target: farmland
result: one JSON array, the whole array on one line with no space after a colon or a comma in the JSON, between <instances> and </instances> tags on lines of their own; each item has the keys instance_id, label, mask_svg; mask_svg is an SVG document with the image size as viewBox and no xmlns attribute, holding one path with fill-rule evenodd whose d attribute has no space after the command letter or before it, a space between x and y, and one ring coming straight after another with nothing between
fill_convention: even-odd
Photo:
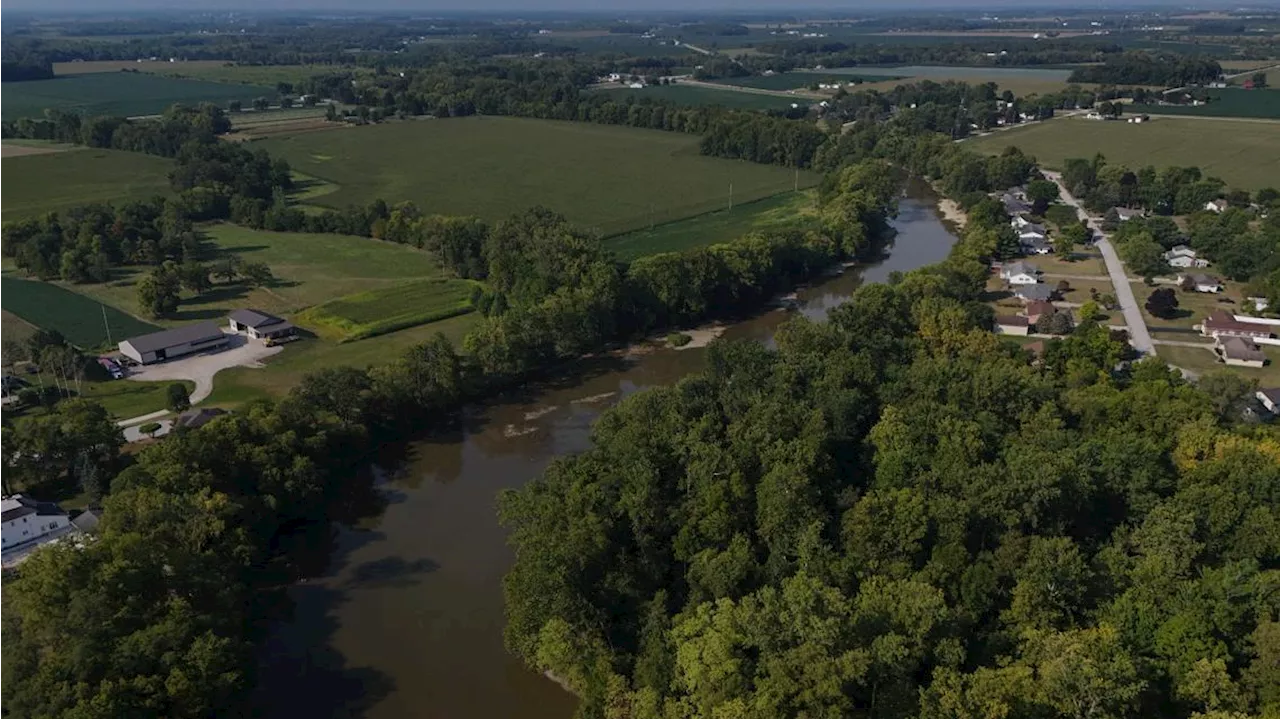
<instances>
[{"instance_id":1,"label":"farmland","mask_svg":"<svg viewBox=\"0 0 1280 719\"><path fill-rule=\"evenodd\" d=\"M5 157L0 166L10 179L0 190L5 221L28 217L94 202L114 202L143 199L170 193L167 174L171 165L169 160L144 154L101 149L71 148L67 150Z\"/></svg>"},{"instance_id":2,"label":"farmland","mask_svg":"<svg viewBox=\"0 0 1280 719\"><path fill-rule=\"evenodd\" d=\"M794 102L810 102L802 98L798 100L781 96L762 93L747 92L682 83L668 86L656 85L638 89L623 88L600 90L622 98L630 96L638 98L647 98L666 101L685 106L721 106L734 109L759 110L775 110L788 108Z\"/></svg>"},{"instance_id":3,"label":"farmland","mask_svg":"<svg viewBox=\"0 0 1280 719\"><path fill-rule=\"evenodd\" d=\"M169 326L189 321L220 318L235 308L252 307L280 315L289 315L308 307L351 294L402 285L411 280L444 277L443 272L429 254L414 248L363 238L332 234L278 233L254 230L234 225L222 224L207 228L208 259L235 254L244 260L268 264L276 280L269 287L249 288L239 284L217 284L202 296L184 298L174 319L157 321ZM119 268L117 280L107 283L76 286L75 290L122 309L137 311L136 284L148 267Z\"/></svg>"},{"instance_id":4,"label":"farmland","mask_svg":"<svg viewBox=\"0 0 1280 719\"><path fill-rule=\"evenodd\" d=\"M119 72L123 70L135 70L141 72L160 73L195 72L199 69L221 67L227 63L223 60L206 60L169 62L165 60L117 60L58 62L53 63L54 74L59 77L76 75Z\"/></svg>"},{"instance_id":5,"label":"farmland","mask_svg":"<svg viewBox=\"0 0 1280 719\"><path fill-rule=\"evenodd\" d=\"M97 301L50 283L17 278L6 273L0 280L0 301L5 312L13 314L34 326L60 331L72 344L86 348L94 348L108 344L107 328L109 327L111 340L117 342L126 337L157 330L155 326L145 323L110 306L105 307Z\"/></svg>"},{"instance_id":6,"label":"farmland","mask_svg":"<svg viewBox=\"0 0 1280 719\"><path fill-rule=\"evenodd\" d=\"M1208 90L1210 101L1206 104L1198 106L1164 105L1131 105L1125 111L1136 113L1214 117L1234 117L1280 119L1280 90L1274 89L1249 90L1233 88Z\"/></svg>"},{"instance_id":7,"label":"farmland","mask_svg":"<svg viewBox=\"0 0 1280 719\"><path fill-rule=\"evenodd\" d=\"M650 228L646 228L609 238L604 245L615 252L620 259L627 260L646 255L683 250L733 240L751 232L805 226L812 217L812 209L815 203L815 193L810 191L787 193L722 210L704 214Z\"/></svg>"},{"instance_id":8,"label":"farmland","mask_svg":"<svg viewBox=\"0 0 1280 719\"><path fill-rule=\"evenodd\" d=\"M731 187L735 205L790 190L795 177L790 169L700 156L697 136L614 126L494 117L474 117L448 120L407 122L337 130L263 141L262 146L307 175L338 185L338 190L313 198L315 203L338 208L382 198L390 203L411 200L426 212L500 219L539 204L565 214L573 222L609 235L728 207ZM803 188L816 183L816 174L801 172L797 178Z\"/></svg>"},{"instance_id":9,"label":"farmland","mask_svg":"<svg viewBox=\"0 0 1280 719\"><path fill-rule=\"evenodd\" d=\"M42 117L45 109L53 108L93 115L113 115L132 116L158 114L174 103L212 102L224 105L233 99L248 104L260 96L275 97L275 88L180 79L138 72L105 72L61 77L53 79L3 84L3 120L15 120L22 117Z\"/></svg>"},{"instance_id":10,"label":"farmland","mask_svg":"<svg viewBox=\"0 0 1280 719\"><path fill-rule=\"evenodd\" d=\"M824 75L864 77L872 81L862 84L858 89L889 90L899 85L929 80L934 82L957 81L971 84L993 82L1002 90L1007 89L1018 95L1043 94L1060 91L1068 85L1067 78L1072 71L1063 69L974 67L962 66L899 66L893 67L862 66L847 68L830 68L818 74ZM880 80L886 76L901 76L892 79Z\"/></svg>"},{"instance_id":11,"label":"farmland","mask_svg":"<svg viewBox=\"0 0 1280 719\"><path fill-rule=\"evenodd\" d=\"M1051 121L985 136L968 142L973 148L991 154L997 154L1012 144L1035 156L1049 168L1061 168L1064 159L1071 157L1088 157L1099 151L1111 162L1133 166L1199 166L1206 174L1221 177L1229 186L1249 190L1277 184L1276 167L1280 165L1280 124L1216 119L1179 119L1161 118L1139 125L1116 122L1100 122L1071 118Z\"/></svg>"},{"instance_id":12,"label":"farmland","mask_svg":"<svg viewBox=\"0 0 1280 719\"><path fill-rule=\"evenodd\" d=\"M731 86L783 91L797 89L805 89L814 84L823 83L841 83L856 82L860 84L900 79L892 73L884 75L857 75L798 72L792 72L763 76L759 75L716 80L717 83ZM854 87L851 91L861 88Z\"/></svg>"},{"instance_id":13,"label":"farmland","mask_svg":"<svg viewBox=\"0 0 1280 719\"><path fill-rule=\"evenodd\" d=\"M470 312L472 308L470 298L474 284L464 280L447 278L418 281L349 295L312 307L295 317L295 321L314 330L319 336L344 342L371 337L405 328L434 322Z\"/></svg>"}]
</instances>

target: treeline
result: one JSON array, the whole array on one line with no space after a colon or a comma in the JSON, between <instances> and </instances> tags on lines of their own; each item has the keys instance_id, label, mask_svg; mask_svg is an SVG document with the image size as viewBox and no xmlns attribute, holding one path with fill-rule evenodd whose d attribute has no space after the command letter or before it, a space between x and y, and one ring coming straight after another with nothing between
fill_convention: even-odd
<instances>
[{"instance_id":1,"label":"treeline","mask_svg":"<svg viewBox=\"0 0 1280 719\"><path fill-rule=\"evenodd\" d=\"M52 63L40 60L28 61L7 61L0 62L0 82L11 82L50 79L54 77Z\"/></svg>"},{"instance_id":2,"label":"treeline","mask_svg":"<svg viewBox=\"0 0 1280 719\"><path fill-rule=\"evenodd\" d=\"M705 373L631 397L597 422L591 450L553 462L542 478L502 496L501 514L516 547L516 562L505 581L508 646L533 669L549 673L581 698L579 716L628 718L758 716L1017 717L1269 716L1280 709L1280 612L1270 590L1280 563L1280 457L1275 430L1237 426L1254 387L1231 375L1210 375L1195 389L1156 359L1127 364L1128 345L1091 319L1035 356L992 335L990 308L982 302L990 226L969 229L950 261L860 290L821 324L795 319L778 333L776 352L751 342L712 345Z\"/></svg>"},{"instance_id":3,"label":"treeline","mask_svg":"<svg viewBox=\"0 0 1280 719\"><path fill-rule=\"evenodd\" d=\"M1108 57L1100 64L1081 67L1074 70L1069 78L1071 82L1140 85L1155 85L1169 87L1209 83L1219 78L1223 70L1217 61L1203 57L1141 51L1134 51Z\"/></svg>"},{"instance_id":4,"label":"treeline","mask_svg":"<svg viewBox=\"0 0 1280 719\"><path fill-rule=\"evenodd\" d=\"M913 38L904 37L892 44L872 43L860 44L824 39L782 40L758 45L761 54L746 55L740 59L744 66L756 73L771 70L778 72L821 66L828 68L868 65L976 65L1009 66L1049 65L1096 62L1122 51L1120 46L1112 42L1069 40L1037 40L1007 38L980 40L965 38L945 43L913 43Z\"/></svg>"},{"instance_id":5,"label":"treeline","mask_svg":"<svg viewBox=\"0 0 1280 719\"><path fill-rule=\"evenodd\" d=\"M132 121L116 117L84 118L73 113L51 111L45 120L21 120L3 125L4 136L44 139L153 154L175 159L169 178L175 195L117 205L91 204L37 218L5 222L1 252L14 260L19 269L43 279L61 279L74 282L100 282L109 280L112 266L134 264L159 265L165 261L188 262L198 258L200 243L193 226L198 222L220 219L242 220L266 213L263 208L285 204L285 193L292 185L289 167L283 160L272 160L264 151L219 141L216 136L230 128L223 111L209 104L196 108L173 106L158 120Z\"/></svg>"}]
</instances>

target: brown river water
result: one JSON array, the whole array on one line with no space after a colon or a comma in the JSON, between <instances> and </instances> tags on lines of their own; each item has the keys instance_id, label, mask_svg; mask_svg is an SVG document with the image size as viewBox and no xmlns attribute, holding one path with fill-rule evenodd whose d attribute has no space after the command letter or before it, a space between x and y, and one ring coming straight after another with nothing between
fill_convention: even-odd
<instances>
[{"instance_id":1,"label":"brown river water","mask_svg":"<svg viewBox=\"0 0 1280 719\"><path fill-rule=\"evenodd\" d=\"M357 527L341 527L326 571L290 590L295 607L291 620L274 630L265 649L257 716L370 719L454 719L471 718L570 719L576 700L553 682L528 669L504 650L501 580L514 557L495 515L498 491L518 487L537 477L554 457L588 449L590 428L600 413L628 395L650 387L671 384L704 368L705 349L659 349L629 357L583 361L567 376L472 410L458 433L391 447L378 472L387 503L380 515ZM906 271L943 260L955 239L936 211L936 200L921 183L911 183L892 224L898 231L882 262L858 267L798 291L792 309L774 309L729 327L723 336L769 342L778 326L796 311L818 320L864 282L883 282L894 271Z\"/></svg>"}]
</instances>

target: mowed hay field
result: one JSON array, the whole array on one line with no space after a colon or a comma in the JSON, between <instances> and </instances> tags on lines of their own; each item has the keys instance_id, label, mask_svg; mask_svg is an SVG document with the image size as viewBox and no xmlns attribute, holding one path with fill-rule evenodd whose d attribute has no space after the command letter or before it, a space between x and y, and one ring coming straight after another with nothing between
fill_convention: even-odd
<instances>
[{"instance_id":1,"label":"mowed hay field","mask_svg":"<svg viewBox=\"0 0 1280 719\"><path fill-rule=\"evenodd\" d=\"M402 286L411 281L446 278L446 274L430 254L411 247L365 238L331 234L281 233L255 230L229 224L220 224L205 228L208 261L234 254L244 260L267 264L276 280L267 287L253 288L216 281L212 289L199 297L185 295L176 316L156 323L171 326L198 320L219 319L234 309L250 307L288 317L306 308L357 293ZM150 267L119 268L112 282L74 286L75 290L127 311L140 314L136 296L138 281Z\"/></svg>"},{"instance_id":2,"label":"mowed hay field","mask_svg":"<svg viewBox=\"0 0 1280 719\"><path fill-rule=\"evenodd\" d=\"M752 232L808 227L816 219L816 191L811 190L782 194L727 209L695 216L674 222L644 228L609 238L603 243L622 260L665 252L672 252L734 240Z\"/></svg>"},{"instance_id":3,"label":"mowed hay field","mask_svg":"<svg viewBox=\"0 0 1280 719\"><path fill-rule=\"evenodd\" d=\"M295 321L314 330L319 336L344 342L371 337L415 326L434 322L470 312L473 308L470 299L474 285L468 281L450 278L419 281L353 294L313 307L294 317Z\"/></svg>"},{"instance_id":4,"label":"mowed hay field","mask_svg":"<svg viewBox=\"0 0 1280 719\"><path fill-rule=\"evenodd\" d=\"M102 72L60 77L49 80L4 83L0 90L3 120L14 120L24 117L43 117L45 109L53 108L91 115L137 116L159 114L174 103L195 104L201 102L210 102L224 106L233 99L248 105L257 97L275 98L277 92L271 87L212 82L174 78L139 72Z\"/></svg>"},{"instance_id":5,"label":"mowed hay field","mask_svg":"<svg viewBox=\"0 0 1280 719\"><path fill-rule=\"evenodd\" d=\"M305 174L338 185L338 190L315 198L314 203L337 208L383 199L390 203L411 200L426 212L499 220L539 204L564 214L575 224L612 234L728 207L731 185L735 205L793 189L792 169L700 156L697 135L590 124L497 117L475 117L443 120L427 120L348 128L261 141L261 146ZM800 172L800 187L812 186L819 179L815 173Z\"/></svg>"},{"instance_id":6,"label":"mowed hay field","mask_svg":"<svg viewBox=\"0 0 1280 719\"><path fill-rule=\"evenodd\" d=\"M94 348L108 344L108 327L112 343L128 337L153 331L158 328L109 306L105 307L96 300L49 283L6 275L0 278L0 302L6 314L15 315L32 326L60 331L71 343L84 348Z\"/></svg>"},{"instance_id":7,"label":"mowed hay field","mask_svg":"<svg viewBox=\"0 0 1280 719\"><path fill-rule=\"evenodd\" d=\"M1280 184L1280 123L1211 119L1156 118L1149 122L1136 125L1120 122L1101 122L1075 118L1064 118L997 133L965 142L976 150L996 155L1013 144L1034 156L1049 169L1060 169L1065 158L1090 157L1100 152L1111 162L1136 167L1199 166L1206 174L1221 177L1230 187L1251 190Z\"/></svg>"},{"instance_id":8,"label":"mowed hay field","mask_svg":"<svg viewBox=\"0 0 1280 719\"><path fill-rule=\"evenodd\" d=\"M34 154L6 155L0 164L5 181L0 185L0 210L5 221L35 216L51 211L58 211L93 202L119 202L145 199L170 193L168 173L173 163L167 159L138 153L79 147Z\"/></svg>"}]
</instances>

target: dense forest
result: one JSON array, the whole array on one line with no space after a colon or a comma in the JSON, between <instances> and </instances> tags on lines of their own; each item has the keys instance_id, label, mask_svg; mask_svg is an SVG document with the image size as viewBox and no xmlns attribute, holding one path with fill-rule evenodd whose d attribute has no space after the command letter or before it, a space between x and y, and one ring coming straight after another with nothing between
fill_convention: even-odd
<instances>
[{"instance_id":1,"label":"dense forest","mask_svg":"<svg viewBox=\"0 0 1280 719\"><path fill-rule=\"evenodd\" d=\"M857 292L822 325L796 318L778 334L776 352L750 342L712 346L706 373L630 398L598 421L590 451L554 462L542 478L502 498L502 517L512 531L518 561L506 580L509 647L535 669L548 672L581 696L583 717L1043 717L1240 716L1280 712L1280 607L1273 587L1280 578L1280 444L1275 430L1240 426L1239 406L1253 389L1234 377L1207 377L1196 390L1156 359L1127 364L1128 346L1091 321L1034 355L990 334L991 310L981 302L989 227L970 227L951 260Z\"/></svg>"},{"instance_id":2,"label":"dense forest","mask_svg":"<svg viewBox=\"0 0 1280 719\"><path fill-rule=\"evenodd\" d=\"M1167 53L1156 53L1137 51L1108 57L1102 64L1076 68L1069 78L1071 82L1141 85L1153 85L1170 87L1210 83L1222 75L1222 67L1213 59Z\"/></svg>"}]
</instances>

